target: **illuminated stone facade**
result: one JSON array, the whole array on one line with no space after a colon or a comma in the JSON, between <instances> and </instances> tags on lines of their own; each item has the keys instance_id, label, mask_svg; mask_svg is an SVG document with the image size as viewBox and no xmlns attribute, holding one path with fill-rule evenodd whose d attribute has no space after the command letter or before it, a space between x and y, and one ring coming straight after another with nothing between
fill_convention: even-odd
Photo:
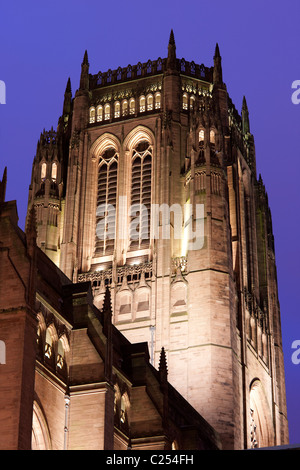
<instances>
[{"instance_id":1,"label":"illuminated stone facade","mask_svg":"<svg viewBox=\"0 0 300 470\"><path fill-rule=\"evenodd\" d=\"M25 234L17 225L18 219L15 201L5 202L0 200L0 295L0 450L138 450L205 449L216 450L222 448L218 434L168 382L168 372L165 351L161 351L158 370L150 364L147 343L131 344L112 323L110 291L108 287L101 312L94 306L90 282L73 284L36 245L37 236L35 214L32 210Z\"/></svg>"},{"instance_id":2,"label":"illuminated stone facade","mask_svg":"<svg viewBox=\"0 0 300 470\"><path fill-rule=\"evenodd\" d=\"M274 247L270 210L263 181L256 173L254 139L250 131L249 116L245 98L240 115L229 97L222 75L221 56L217 45L212 67L177 59L174 33L170 35L167 58L96 74L90 74L87 52L83 58L79 88L73 97L69 80L65 94L63 112L56 132L43 132L38 144L29 194L29 210L35 206L38 226L37 243L72 282L90 282L95 306L101 309L107 285L111 294L113 323L131 343L148 342L151 363L157 369L162 348L166 352L170 382L185 398L219 433L224 449L285 444L288 440L285 394L285 385ZM154 206L190 210L191 217L185 217L179 224L174 211L161 212L158 219L153 218ZM202 234L198 245L190 236L192 232ZM137 204L143 205L140 212L131 209Z\"/></svg>"}]
</instances>

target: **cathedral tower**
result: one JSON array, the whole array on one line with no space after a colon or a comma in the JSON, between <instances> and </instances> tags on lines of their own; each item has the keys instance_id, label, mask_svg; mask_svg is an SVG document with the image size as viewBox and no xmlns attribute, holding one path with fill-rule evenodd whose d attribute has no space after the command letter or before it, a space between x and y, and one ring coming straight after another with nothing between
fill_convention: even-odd
<instances>
[{"instance_id":1,"label":"cathedral tower","mask_svg":"<svg viewBox=\"0 0 300 470\"><path fill-rule=\"evenodd\" d=\"M62 114L55 138L47 133L42 134L33 167L29 206L35 205L38 221L38 243L72 281L91 283L95 305L101 309L108 286L112 295L112 321L132 343L147 341L152 364L158 369L162 349L168 365L168 379L220 434L223 448L244 448L282 444L288 441L283 363L273 235L267 195L261 178L257 179L254 140L250 131L249 114L245 98L239 115L229 96L223 79L221 54L217 44L211 68L177 58L173 30L170 36L167 57L95 74L90 73L87 51L83 57L79 87L73 98L68 84ZM53 163L58 168L53 179ZM55 223L50 222L55 211Z\"/></svg>"}]
</instances>

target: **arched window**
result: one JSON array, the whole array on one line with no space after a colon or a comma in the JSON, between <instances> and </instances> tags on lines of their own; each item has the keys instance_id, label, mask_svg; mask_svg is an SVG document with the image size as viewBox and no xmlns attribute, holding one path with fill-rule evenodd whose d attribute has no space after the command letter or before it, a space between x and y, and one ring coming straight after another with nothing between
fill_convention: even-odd
<instances>
[{"instance_id":1,"label":"arched window","mask_svg":"<svg viewBox=\"0 0 300 470\"><path fill-rule=\"evenodd\" d=\"M45 345L45 355L49 360L52 356L53 350L53 340L50 328L47 328L46 332Z\"/></svg>"},{"instance_id":2,"label":"arched window","mask_svg":"<svg viewBox=\"0 0 300 470\"><path fill-rule=\"evenodd\" d=\"M97 122L101 122L103 119L103 108L101 105L97 107Z\"/></svg>"},{"instance_id":3,"label":"arched window","mask_svg":"<svg viewBox=\"0 0 300 470\"><path fill-rule=\"evenodd\" d=\"M140 112L144 112L146 108L145 104L146 104L145 96L141 96L139 102L139 108Z\"/></svg>"},{"instance_id":4,"label":"arched window","mask_svg":"<svg viewBox=\"0 0 300 470\"><path fill-rule=\"evenodd\" d=\"M119 118L120 116L120 103L118 102L116 102L114 106L114 116L115 118Z\"/></svg>"},{"instance_id":5,"label":"arched window","mask_svg":"<svg viewBox=\"0 0 300 470\"><path fill-rule=\"evenodd\" d=\"M92 123L96 122L95 121L95 108L93 107L91 108L90 109L89 118L89 122Z\"/></svg>"},{"instance_id":6,"label":"arched window","mask_svg":"<svg viewBox=\"0 0 300 470\"><path fill-rule=\"evenodd\" d=\"M128 101L126 100L125 99L122 103L122 116L127 116L128 114Z\"/></svg>"},{"instance_id":7,"label":"arched window","mask_svg":"<svg viewBox=\"0 0 300 470\"><path fill-rule=\"evenodd\" d=\"M108 104L106 104L104 110L104 116L105 120L109 120L110 118L110 105Z\"/></svg>"},{"instance_id":8,"label":"arched window","mask_svg":"<svg viewBox=\"0 0 300 470\"><path fill-rule=\"evenodd\" d=\"M127 70L127 78L131 78L132 74L132 66L130 65L128 65Z\"/></svg>"},{"instance_id":9,"label":"arched window","mask_svg":"<svg viewBox=\"0 0 300 470\"><path fill-rule=\"evenodd\" d=\"M211 144L215 144L215 133L212 129L210 132L210 142Z\"/></svg>"},{"instance_id":10,"label":"arched window","mask_svg":"<svg viewBox=\"0 0 300 470\"><path fill-rule=\"evenodd\" d=\"M152 72L152 63L150 59L147 63L147 72L148 74Z\"/></svg>"},{"instance_id":11,"label":"arched window","mask_svg":"<svg viewBox=\"0 0 300 470\"><path fill-rule=\"evenodd\" d=\"M112 254L114 249L114 245L116 222L117 181L118 169L118 156L114 148L110 147L105 150L99 161L98 178L97 214L96 219L96 233L95 254L98 256Z\"/></svg>"},{"instance_id":12,"label":"arched window","mask_svg":"<svg viewBox=\"0 0 300 470\"><path fill-rule=\"evenodd\" d=\"M124 395L121 397L120 410L120 422L124 424L126 420L126 401Z\"/></svg>"},{"instance_id":13,"label":"arched window","mask_svg":"<svg viewBox=\"0 0 300 470\"><path fill-rule=\"evenodd\" d=\"M184 110L188 110L188 96L185 92L183 95L183 105L182 105Z\"/></svg>"},{"instance_id":14,"label":"arched window","mask_svg":"<svg viewBox=\"0 0 300 470\"><path fill-rule=\"evenodd\" d=\"M151 194L151 182L152 160L152 149L148 141L143 140L134 148L132 156L132 170L131 193L131 211L130 238L130 249L146 248L149 246L150 228Z\"/></svg>"},{"instance_id":15,"label":"arched window","mask_svg":"<svg viewBox=\"0 0 300 470\"><path fill-rule=\"evenodd\" d=\"M47 166L46 163L42 163L41 170L41 178L43 181L46 177Z\"/></svg>"},{"instance_id":16,"label":"arched window","mask_svg":"<svg viewBox=\"0 0 300 470\"><path fill-rule=\"evenodd\" d=\"M151 94L147 96L147 111L153 110L153 94L152 96Z\"/></svg>"},{"instance_id":17,"label":"arched window","mask_svg":"<svg viewBox=\"0 0 300 470\"><path fill-rule=\"evenodd\" d=\"M202 142L204 143L204 131L202 128L199 132L199 143L203 143Z\"/></svg>"},{"instance_id":18,"label":"arched window","mask_svg":"<svg viewBox=\"0 0 300 470\"><path fill-rule=\"evenodd\" d=\"M135 101L133 97L131 100L130 98L129 107L129 111L130 115L134 115L135 113Z\"/></svg>"},{"instance_id":19,"label":"arched window","mask_svg":"<svg viewBox=\"0 0 300 470\"><path fill-rule=\"evenodd\" d=\"M102 74L100 71L98 74L97 81L97 85L101 85L102 83Z\"/></svg>"},{"instance_id":20,"label":"arched window","mask_svg":"<svg viewBox=\"0 0 300 470\"><path fill-rule=\"evenodd\" d=\"M156 93L155 96L155 109L160 109L161 107L161 95L160 93Z\"/></svg>"},{"instance_id":21,"label":"arched window","mask_svg":"<svg viewBox=\"0 0 300 470\"><path fill-rule=\"evenodd\" d=\"M190 98L190 109L193 110L195 105L195 97L193 94Z\"/></svg>"},{"instance_id":22,"label":"arched window","mask_svg":"<svg viewBox=\"0 0 300 470\"><path fill-rule=\"evenodd\" d=\"M57 366L59 369L63 369L65 361L65 353L64 346L62 338L60 338L58 342L57 359Z\"/></svg>"},{"instance_id":23,"label":"arched window","mask_svg":"<svg viewBox=\"0 0 300 470\"><path fill-rule=\"evenodd\" d=\"M52 165L51 177L53 181L56 181L57 177L57 163L55 162L53 162Z\"/></svg>"}]
</instances>

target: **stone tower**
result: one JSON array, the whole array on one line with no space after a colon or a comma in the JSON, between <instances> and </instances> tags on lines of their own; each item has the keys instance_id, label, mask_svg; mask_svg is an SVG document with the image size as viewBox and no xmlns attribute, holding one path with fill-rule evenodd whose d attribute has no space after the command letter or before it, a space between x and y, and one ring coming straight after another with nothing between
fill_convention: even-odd
<instances>
[{"instance_id":1,"label":"stone tower","mask_svg":"<svg viewBox=\"0 0 300 470\"><path fill-rule=\"evenodd\" d=\"M167 357L169 380L220 434L223 447L236 449L287 443L288 437L285 396L285 385L272 225L267 195L261 177L256 175L254 139L250 132L249 115L245 98L240 115L229 97L223 78L220 52L217 44L211 68L177 58L174 35L171 31L167 57L97 74L90 74L87 51L82 62L79 88L73 97L68 83L57 133L42 133L34 163L28 209L35 205L38 222L38 243L74 283L91 281L95 305L101 309L107 285L110 289L113 308L113 322L131 342L148 342L151 361L158 370L161 349ZM54 179L53 163L57 165Z\"/></svg>"}]
</instances>

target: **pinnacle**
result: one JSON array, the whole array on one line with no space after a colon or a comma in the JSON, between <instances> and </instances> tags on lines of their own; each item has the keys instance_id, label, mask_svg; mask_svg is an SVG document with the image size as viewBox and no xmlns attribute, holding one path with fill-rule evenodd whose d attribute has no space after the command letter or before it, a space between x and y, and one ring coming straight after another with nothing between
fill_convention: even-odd
<instances>
[{"instance_id":1,"label":"pinnacle","mask_svg":"<svg viewBox=\"0 0 300 470\"><path fill-rule=\"evenodd\" d=\"M3 174L2 182L0 179L0 203L4 203L5 201L6 186L7 182L7 167L5 167Z\"/></svg>"},{"instance_id":2,"label":"pinnacle","mask_svg":"<svg viewBox=\"0 0 300 470\"><path fill-rule=\"evenodd\" d=\"M83 60L82 65L89 65L88 60L88 54L86 49L85 51Z\"/></svg>"},{"instance_id":3,"label":"pinnacle","mask_svg":"<svg viewBox=\"0 0 300 470\"><path fill-rule=\"evenodd\" d=\"M220 57L220 52L218 43L216 43L214 58L220 58L221 56Z\"/></svg>"},{"instance_id":4,"label":"pinnacle","mask_svg":"<svg viewBox=\"0 0 300 470\"><path fill-rule=\"evenodd\" d=\"M66 92L70 93L71 91L71 81L69 76L67 83L65 92L68 93Z\"/></svg>"},{"instance_id":5,"label":"pinnacle","mask_svg":"<svg viewBox=\"0 0 300 470\"><path fill-rule=\"evenodd\" d=\"M107 284L104 298L102 312L103 310L104 314L109 314L110 317L112 315L111 300L111 295L110 290L108 286Z\"/></svg>"},{"instance_id":6,"label":"pinnacle","mask_svg":"<svg viewBox=\"0 0 300 470\"><path fill-rule=\"evenodd\" d=\"M245 96L243 96L243 100L242 107L243 109L248 110L248 108Z\"/></svg>"},{"instance_id":7,"label":"pinnacle","mask_svg":"<svg viewBox=\"0 0 300 470\"><path fill-rule=\"evenodd\" d=\"M3 182L5 182L6 184L7 178L7 167L4 168L2 183Z\"/></svg>"},{"instance_id":8,"label":"pinnacle","mask_svg":"<svg viewBox=\"0 0 300 470\"><path fill-rule=\"evenodd\" d=\"M163 371L167 372L167 364L165 350L163 346L161 349L160 357L159 368L160 373L161 372Z\"/></svg>"},{"instance_id":9,"label":"pinnacle","mask_svg":"<svg viewBox=\"0 0 300 470\"><path fill-rule=\"evenodd\" d=\"M171 31L169 41L169 45L175 45L175 42L173 29L171 29Z\"/></svg>"}]
</instances>

